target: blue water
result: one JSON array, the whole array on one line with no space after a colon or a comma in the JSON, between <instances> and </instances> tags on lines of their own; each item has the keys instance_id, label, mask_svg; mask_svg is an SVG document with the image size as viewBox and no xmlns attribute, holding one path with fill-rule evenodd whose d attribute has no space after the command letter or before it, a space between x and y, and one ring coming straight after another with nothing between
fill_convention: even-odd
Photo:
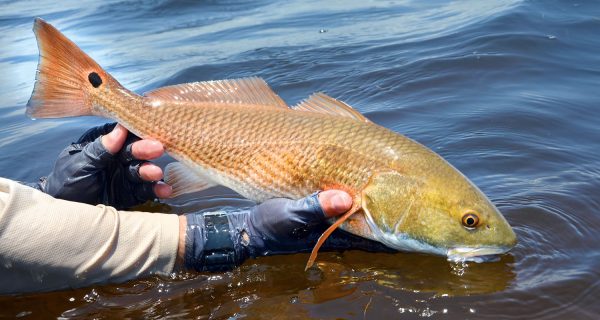
<instances>
[{"instance_id":1,"label":"blue water","mask_svg":"<svg viewBox=\"0 0 600 320\"><path fill-rule=\"evenodd\" d=\"M508 255L494 263L457 265L440 258L413 254L375 254L356 252L322 255L321 274L304 273L305 254L253 260L234 272L218 275L181 275L172 279L157 278L37 295L0 298L0 317L28 316L147 317L269 318L274 317L313 318L497 318L595 319L600 312L600 160L600 1L403 1L150 1L146 2L38 1L0 2L0 176L31 182L48 173L59 151L92 125L103 123L105 119L87 118L30 121L23 112L33 86L38 53L31 26L37 15L56 26L127 87L140 93L160 86L185 82L257 76L262 77L291 105L315 91L323 91L354 106L373 121L408 136L435 150L474 181L497 205L519 236L519 245ZM241 200L222 188L178 206L178 210L235 203Z\"/></svg>"}]
</instances>

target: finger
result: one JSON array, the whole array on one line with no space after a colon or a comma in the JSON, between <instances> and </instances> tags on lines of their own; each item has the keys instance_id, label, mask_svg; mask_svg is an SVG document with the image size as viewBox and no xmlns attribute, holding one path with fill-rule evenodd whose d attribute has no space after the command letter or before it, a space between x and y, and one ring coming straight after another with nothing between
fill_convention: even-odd
<instances>
[{"instance_id":1,"label":"finger","mask_svg":"<svg viewBox=\"0 0 600 320\"><path fill-rule=\"evenodd\" d=\"M103 125L91 128L84 133L84 134L75 142L80 144L85 143L89 143L97 139L98 137L109 134L115 127L118 124L115 122L112 123L107 123Z\"/></svg>"},{"instance_id":2,"label":"finger","mask_svg":"<svg viewBox=\"0 0 600 320\"><path fill-rule=\"evenodd\" d=\"M146 163L143 163L139 166L138 173L142 180L149 182L157 181L162 179L163 177L163 172L161 168L149 162L144 162Z\"/></svg>"},{"instance_id":3,"label":"finger","mask_svg":"<svg viewBox=\"0 0 600 320\"><path fill-rule=\"evenodd\" d=\"M161 181L160 181L155 184L153 188L155 195L159 198L168 198L171 196L172 192L172 187L169 185Z\"/></svg>"},{"instance_id":4,"label":"finger","mask_svg":"<svg viewBox=\"0 0 600 320\"><path fill-rule=\"evenodd\" d=\"M125 141L124 146L119 153L119 157L120 161L124 164L126 164L135 160L136 160L134 156L133 155L132 148L133 144L141 139L133 134L129 133Z\"/></svg>"},{"instance_id":5,"label":"finger","mask_svg":"<svg viewBox=\"0 0 600 320\"><path fill-rule=\"evenodd\" d=\"M133 183L134 184L138 184L146 182L142 178L140 174L140 169L144 162L135 160L131 162L130 162L128 166L125 167L126 171L125 172L125 176L129 182Z\"/></svg>"},{"instance_id":6,"label":"finger","mask_svg":"<svg viewBox=\"0 0 600 320\"><path fill-rule=\"evenodd\" d=\"M140 203L143 202L150 200L154 200L157 196L154 191L154 188L157 183L141 183L143 184L138 184L134 185L133 192L135 199L137 199Z\"/></svg>"},{"instance_id":7,"label":"finger","mask_svg":"<svg viewBox=\"0 0 600 320\"><path fill-rule=\"evenodd\" d=\"M128 131L124 127L119 124L117 124L113 130L109 133L101 137L102 144L107 151L112 154L116 154L122 148L126 138L127 138Z\"/></svg>"},{"instance_id":8,"label":"finger","mask_svg":"<svg viewBox=\"0 0 600 320\"><path fill-rule=\"evenodd\" d=\"M137 141L131 145L131 153L135 159L142 160L150 160L155 159L163 155L164 151L164 148L161 142L145 139Z\"/></svg>"},{"instance_id":9,"label":"finger","mask_svg":"<svg viewBox=\"0 0 600 320\"><path fill-rule=\"evenodd\" d=\"M134 197L141 203L149 200L153 200L158 197L159 198L167 198L171 196L172 190L171 186L161 181L154 183L144 183L135 185L133 189Z\"/></svg>"},{"instance_id":10,"label":"finger","mask_svg":"<svg viewBox=\"0 0 600 320\"><path fill-rule=\"evenodd\" d=\"M163 174L162 169L155 165L149 162L134 160L126 167L125 175L128 180L133 183L155 182L163 178Z\"/></svg>"},{"instance_id":11,"label":"finger","mask_svg":"<svg viewBox=\"0 0 600 320\"><path fill-rule=\"evenodd\" d=\"M347 193L343 191L337 190L327 190L319 193L318 198L323 211L327 217L333 217L339 215L348 211L352 206L352 200L351 196Z\"/></svg>"}]
</instances>

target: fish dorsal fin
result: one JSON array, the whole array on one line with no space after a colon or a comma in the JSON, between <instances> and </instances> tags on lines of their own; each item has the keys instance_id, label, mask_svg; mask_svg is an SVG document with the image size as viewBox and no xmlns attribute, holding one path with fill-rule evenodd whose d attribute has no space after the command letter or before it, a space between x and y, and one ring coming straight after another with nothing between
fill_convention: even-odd
<instances>
[{"instance_id":1,"label":"fish dorsal fin","mask_svg":"<svg viewBox=\"0 0 600 320\"><path fill-rule=\"evenodd\" d=\"M237 104L247 104L271 107L281 107L288 108L287 104L273 91L263 79L256 77L248 78L199 82L187 83L163 87L145 93L144 96L161 100L173 100L193 102L213 102Z\"/></svg>"},{"instance_id":2,"label":"fish dorsal fin","mask_svg":"<svg viewBox=\"0 0 600 320\"><path fill-rule=\"evenodd\" d=\"M352 118L359 121L369 123L370 121L363 115L345 103L320 92L318 92L294 106L292 109L302 111L315 112L346 117Z\"/></svg>"}]
</instances>

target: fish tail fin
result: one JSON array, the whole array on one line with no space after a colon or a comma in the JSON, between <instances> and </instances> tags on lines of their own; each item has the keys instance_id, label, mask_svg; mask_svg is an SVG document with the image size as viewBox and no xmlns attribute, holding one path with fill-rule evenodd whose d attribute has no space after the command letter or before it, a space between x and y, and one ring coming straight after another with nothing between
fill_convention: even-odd
<instances>
[{"instance_id":1,"label":"fish tail fin","mask_svg":"<svg viewBox=\"0 0 600 320\"><path fill-rule=\"evenodd\" d=\"M99 115L93 109L89 93L100 86L115 83L119 86L118 82L108 74L92 59L58 30L40 18L35 18L33 29L36 36L40 54L35 84L32 95L27 105L26 114L33 118L57 118L90 115Z\"/></svg>"},{"instance_id":2,"label":"fish tail fin","mask_svg":"<svg viewBox=\"0 0 600 320\"><path fill-rule=\"evenodd\" d=\"M317 257L318 252L320 248L326 240L331 234L334 231L353 214L359 210L360 206L355 205L347 212L340 217L327 229L323 233L319 238L313 249L311 253L308 261L305 268L305 271L312 267Z\"/></svg>"}]
</instances>

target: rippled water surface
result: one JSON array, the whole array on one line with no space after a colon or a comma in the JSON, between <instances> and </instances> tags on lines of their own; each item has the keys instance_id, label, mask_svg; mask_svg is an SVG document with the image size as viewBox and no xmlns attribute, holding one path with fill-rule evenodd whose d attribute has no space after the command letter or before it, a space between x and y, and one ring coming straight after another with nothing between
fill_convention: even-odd
<instances>
[{"instance_id":1,"label":"rippled water surface","mask_svg":"<svg viewBox=\"0 0 600 320\"><path fill-rule=\"evenodd\" d=\"M306 254L252 260L231 273L177 275L173 279L153 277L130 282L49 293L0 297L0 317L113 317L288 318L463 318L594 319L600 312L600 147L600 1L587 1L145 1L114 2L36 1L0 2L0 176L31 182L48 173L59 151L89 127L106 121L95 117L31 121L23 113L33 85L38 52L31 29L34 16L42 17L64 32L126 86L139 92L165 85L194 81L261 76L291 105L315 91L323 91L350 104L377 123L408 136L435 150L474 181L495 203L518 233L519 245L497 262L453 264L442 258L417 254L375 254L356 251L320 254L319 271L303 272ZM226 189L217 188L171 207L157 206L149 209L181 211L248 203Z\"/></svg>"}]
</instances>

